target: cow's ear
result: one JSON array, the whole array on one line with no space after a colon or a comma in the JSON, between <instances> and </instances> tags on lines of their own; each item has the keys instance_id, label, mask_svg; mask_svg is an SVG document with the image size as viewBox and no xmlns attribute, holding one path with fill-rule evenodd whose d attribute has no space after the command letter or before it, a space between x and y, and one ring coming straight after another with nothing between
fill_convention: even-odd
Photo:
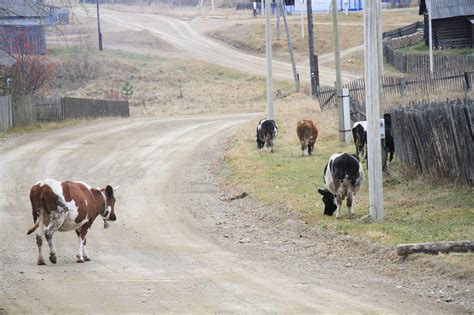
<instances>
[{"instance_id":1,"label":"cow's ear","mask_svg":"<svg viewBox=\"0 0 474 315\"><path fill-rule=\"evenodd\" d=\"M109 199L109 198L113 197L113 188L109 185L107 185L105 190L107 198Z\"/></svg>"},{"instance_id":2,"label":"cow's ear","mask_svg":"<svg viewBox=\"0 0 474 315\"><path fill-rule=\"evenodd\" d=\"M325 191L321 189L318 189L318 192L322 195L326 194L325 193Z\"/></svg>"}]
</instances>

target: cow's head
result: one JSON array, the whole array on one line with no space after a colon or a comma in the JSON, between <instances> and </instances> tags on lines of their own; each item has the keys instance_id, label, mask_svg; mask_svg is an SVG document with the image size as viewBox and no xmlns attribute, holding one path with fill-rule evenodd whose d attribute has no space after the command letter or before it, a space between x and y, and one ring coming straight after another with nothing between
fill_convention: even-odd
<instances>
[{"instance_id":1,"label":"cow's head","mask_svg":"<svg viewBox=\"0 0 474 315\"><path fill-rule=\"evenodd\" d=\"M336 211L337 207L337 201L335 196L330 192L326 189L322 190L323 189L318 189L318 192L322 195L322 199L324 203L324 215L332 216L335 211Z\"/></svg>"},{"instance_id":2,"label":"cow's head","mask_svg":"<svg viewBox=\"0 0 474 315\"><path fill-rule=\"evenodd\" d=\"M102 190L105 194L106 201L105 206L104 212L102 214L103 219L106 221L114 221L116 220L116 216L114 212L114 208L116 199L115 200L114 193L114 189L109 185L107 185L105 189Z\"/></svg>"}]
</instances>

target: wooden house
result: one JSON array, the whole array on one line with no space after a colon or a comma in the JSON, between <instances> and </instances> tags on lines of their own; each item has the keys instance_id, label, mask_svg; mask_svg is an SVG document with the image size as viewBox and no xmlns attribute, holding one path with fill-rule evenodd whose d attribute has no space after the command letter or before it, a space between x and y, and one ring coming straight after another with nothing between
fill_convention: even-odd
<instances>
[{"instance_id":1,"label":"wooden house","mask_svg":"<svg viewBox=\"0 0 474 315\"><path fill-rule=\"evenodd\" d=\"M420 0L419 14L424 16L424 38L426 45L429 45L429 18L427 2L430 1L431 5L432 33L433 47L437 49L455 48L474 47L474 0L425 0Z\"/></svg>"},{"instance_id":2,"label":"wooden house","mask_svg":"<svg viewBox=\"0 0 474 315\"><path fill-rule=\"evenodd\" d=\"M38 0L0 0L0 48L10 54L18 53L19 50L26 51L33 54L42 54L46 53L45 26L47 22L46 19L50 14L50 8Z\"/></svg>"},{"instance_id":3,"label":"wooden house","mask_svg":"<svg viewBox=\"0 0 474 315\"><path fill-rule=\"evenodd\" d=\"M16 62L16 60L5 52L1 50L0 51L0 96L4 96L10 94L11 82L11 68Z\"/></svg>"}]
</instances>

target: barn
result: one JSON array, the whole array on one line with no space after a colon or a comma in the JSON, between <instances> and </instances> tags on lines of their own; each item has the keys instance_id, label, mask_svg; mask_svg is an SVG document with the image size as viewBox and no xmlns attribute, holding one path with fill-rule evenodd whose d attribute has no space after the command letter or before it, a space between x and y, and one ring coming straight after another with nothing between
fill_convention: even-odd
<instances>
[{"instance_id":1,"label":"barn","mask_svg":"<svg viewBox=\"0 0 474 315\"><path fill-rule=\"evenodd\" d=\"M34 54L46 54L45 26L47 22L46 19L50 14L50 7L43 5L39 0L0 0L0 48L10 54L17 52L20 50L27 51Z\"/></svg>"},{"instance_id":2,"label":"barn","mask_svg":"<svg viewBox=\"0 0 474 315\"><path fill-rule=\"evenodd\" d=\"M436 49L474 47L474 0L430 0L431 4L432 33L433 41L433 47ZM419 14L424 16L425 27L424 32L424 39L427 46L429 45L429 18L427 4L427 0L420 0Z\"/></svg>"}]
</instances>

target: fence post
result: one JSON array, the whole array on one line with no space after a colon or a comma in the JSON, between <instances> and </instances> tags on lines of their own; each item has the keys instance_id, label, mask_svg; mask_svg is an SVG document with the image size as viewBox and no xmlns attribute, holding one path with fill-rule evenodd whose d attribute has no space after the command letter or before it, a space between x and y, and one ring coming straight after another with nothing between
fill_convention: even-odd
<instances>
[{"instance_id":1,"label":"fence post","mask_svg":"<svg viewBox=\"0 0 474 315\"><path fill-rule=\"evenodd\" d=\"M406 80L403 76L403 78L400 78L400 85L399 83L400 95L403 96L404 96L404 94L406 86Z\"/></svg>"}]
</instances>

